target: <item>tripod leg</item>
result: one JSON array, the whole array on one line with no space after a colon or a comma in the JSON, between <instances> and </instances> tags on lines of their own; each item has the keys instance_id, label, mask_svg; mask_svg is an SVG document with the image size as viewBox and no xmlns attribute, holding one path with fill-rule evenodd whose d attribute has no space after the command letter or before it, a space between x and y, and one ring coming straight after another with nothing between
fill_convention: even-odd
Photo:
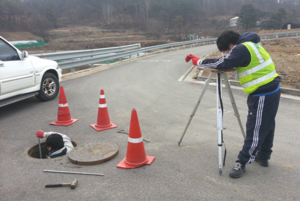
<instances>
[{"instance_id":1,"label":"tripod leg","mask_svg":"<svg viewBox=\"0 0 300 201\"><path fill-rule=\"evenodd\" d=\"M222 172L222 166L223 168L222 159L222 132L223 128L222 121L222 110L219 101L220 100L222 99L222 80L220 76L221 73L218 72L217 85L216 84L217 104L217 121L218 139L218 151L219 169L219 173L221 176Z\"/></svg>"},{"instance_id":2,"label":"tripod leg","mask_svg":"<svg viewBox=\"0 0 300 201\"><path fill-rule=\"evenodd\" d=\"M190 118L188 122L180 139L178 142L179 147L180 146L180 142L181 143L184 136L191 121L196 112L197 109L202 99L207 87L209 84L211 80L213 73L214 72L210 72L208 79L207 78L206 83L199 98L191 115L190 114Z\"/></svg>"},{"instance_id":3,"label":"tripod leg","mask_svg":"<svg viewBox=\"0 0 300 201\"><path fill-rule=\"evenodd\" d=\"M231 101L232 106L234 110L236 118L237 118L241 131L244 138L245 140L245 133L241 122L239 113L234 99L231 89L226 73L225 71L223 74L224 80L228 93L229 97Z\"/></svg>"}]
</instances>

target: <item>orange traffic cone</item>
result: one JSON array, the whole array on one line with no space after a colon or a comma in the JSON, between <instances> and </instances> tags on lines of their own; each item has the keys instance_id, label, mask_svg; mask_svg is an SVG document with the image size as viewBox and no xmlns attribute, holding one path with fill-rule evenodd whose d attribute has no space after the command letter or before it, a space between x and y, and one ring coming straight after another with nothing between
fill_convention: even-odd
<instances>
[{"instance_id":1,"label":"orange traffic cone","mask_svg":"<svg viewBox=\"0 0 300 201\"><path fill-rule=\"evenodd\" d=\"M143 140L141 133L141 130L139 124L137 113L135 109L132 110L132 111L130 127L129 134L128 142L127 151L126 157L116 166L119 168L125 168L123 169L135 168L143 165L146 164L150 165L156 157L152 156L146 156Z\"/></svg>"},{"instance_id":2,"label":"orange traffic cone","mask_svg":"<svg viewBox=\"0 0 300 201\"><path fill-rule=\"evenodd\" d=\"M91 128L92 127L97 131L107 130L108 129L115 128L118 126L109 121L110 120L107 107L106 101L103 88L102 90L101 88L100 95L98 111L98 115L97 122L96 124L91 124Z\"/></svg>"},{"instance_id":3,"label":"orange traffic cone","mask_svg":"<svg viewBox=\"0 0 300 201\"><path fill-rule=\"evenodd\" d=\"M53 122L49 123L53 125L68 126L79 120L77 119L72 119L70 114L68 105L64 90L63 86L60 86L59 102L58 107L58 111L57 120Z\"/></svg>"}]
</instances>

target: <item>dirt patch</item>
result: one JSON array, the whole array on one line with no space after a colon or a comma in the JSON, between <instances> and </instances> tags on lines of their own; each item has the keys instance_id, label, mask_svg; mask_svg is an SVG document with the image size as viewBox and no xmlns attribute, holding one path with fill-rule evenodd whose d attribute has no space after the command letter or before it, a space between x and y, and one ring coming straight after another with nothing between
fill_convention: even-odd
<instances>
[{"instance_id":1,"label":"dirt patch","mask_svg":"<svg viewBox=\"0 0 300 201\"><path fill-rule=\"evenodd\" d=\"M281 76L282 80L281 81L281 86L287 88L300 89L300 63L299 65L300 57L300 38L290 38L288 39L281 39L267 40L260 42L263 46L270 55L272 59L275 64L277 73ZM224 55L221 52L217 51L210 54L205 58L217 58ZM202 76L208 76L210 71L204 69ZM228 74L229 79L233 79L235 75L232 72Z\"/></svg>"},{"instance_id":2,"label":"dirt patch","mask_svg":"<svg viewBox=\"0 0 300 201\"><path fill-rule=\"evenodd\" d=\"M134 44L139 43L141 44L141 47L145 47L152 46L169 43L169 41L159 40L150 40L130 41L115 41L111 40L113 41L101 42L92 41L82 42L74 42L68 41L70 42L54 43L49 43L42 47L36 47L28 49L25 49L31 54L47 53L52 52L59 52L76 50L93 49L104 48L111 47L122 46Z\"/></svg>"},{"instance_id":3,"label":"dirt patch","mask_svg":"<svg viewBox=\"0 0 300 201\"><path fill-rule=\"evenodd\" d=\"M286 29L283 29L279 30L261 30L256 33L259 34L263 34L272 33L287 32L300 31L300 29L292 29L288 30Z\"/></svg>"},{"instance_id":4,"label":"dirt patch","mask_svg":"<svg viewBox=\"0 0 300 201\"><path fill-rule=\"evenodd\" d=\"M50 40L45 46L26 49L30 54L67 51L75 50L92 49L121 46L138 43L140 43L141 47L145 47L163 44L174 42L167 39L168 38L147 35L147 33L143 31L131 30L109 30L103 29L96 27L79 27L68 27L57 29L52 30L48 32Z\"/></svg>"},{"instance_id":5,"label":"dirt patch","mask_svg":"<svg viewBox=\"0 0 300 201\"><path fill-rule=\"evenodd\" d=\"M4 37L4 38L9 41L13 41L30 40L43 40L42 38L32 34L33 33L27 32L0 32L0 36Z\"/></svg>"}]
</instances>

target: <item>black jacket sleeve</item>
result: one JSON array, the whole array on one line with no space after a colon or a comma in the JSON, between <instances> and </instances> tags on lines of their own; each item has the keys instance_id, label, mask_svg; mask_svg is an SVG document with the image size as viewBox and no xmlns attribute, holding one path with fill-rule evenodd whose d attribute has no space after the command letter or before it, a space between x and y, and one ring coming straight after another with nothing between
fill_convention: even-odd
<instances>
[{"instance_id":1,"label":"black jacket sleeve","mask_svg":"<svg viewBox=\"0 0 300 201\"><path fill-rule=\"evenodd\" d=\"M236 45L229 53L229 54L224 57L222 57L218 59L207 59L203 60L200 66L200 68L212 68L224 70L228 69L232 69L236 67L245 67L249 65L251 60L251 56L250 53L246 47L246 46L239 44L240 45Z\"/></svg>"}]
</instances>

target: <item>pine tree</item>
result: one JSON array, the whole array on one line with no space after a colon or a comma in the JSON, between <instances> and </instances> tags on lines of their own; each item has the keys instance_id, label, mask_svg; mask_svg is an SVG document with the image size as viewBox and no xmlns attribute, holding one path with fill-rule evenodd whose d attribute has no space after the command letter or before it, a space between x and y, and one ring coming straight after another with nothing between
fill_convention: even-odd
<instances>
[{"instance_id":1,"label":"pine tree","mask_svg":"<svg viewBox=\"0 0 300 201\"><path fill-rule=\"evenodd\" d=\"M244 27L246 31L247 30L249 29L247 28L254 27L256 23L259 19L259 10L254 8L255 7L251 4L245 4L241 6L241 9L239 15L238 13L239 18L238 22L238 26Z\"/></svg>"}]
</instances>

